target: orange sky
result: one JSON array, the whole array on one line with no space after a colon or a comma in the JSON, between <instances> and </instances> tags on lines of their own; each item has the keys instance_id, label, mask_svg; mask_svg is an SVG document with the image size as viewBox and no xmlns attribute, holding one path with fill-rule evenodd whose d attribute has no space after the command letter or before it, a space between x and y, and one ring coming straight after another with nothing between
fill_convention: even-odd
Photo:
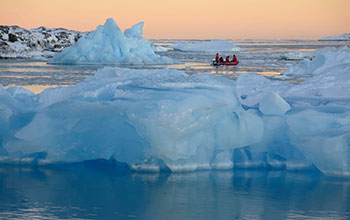
<instances>
[{"instance_id":1,"label":"orange sky","mask_svg":"<svg viewBox=\"0 0 350 220\"><path fill-rule=\"evenodd\" d=\"M227 39L240 39L244 38L255 39L271 39L275 38L288 39L316 39L332 35L338 35L350 32L350 0L294 0L290 1L282 0L222 0L218 1L200 0L117 0L0 0L0 25L17 25L27 28L32 28L40 26L53 27L63 27L69 29L84 31L95 29L97 25L104 23L106 18L112 17L122 29L126 28L140 21L145 21L144 34L145 38L160 39L168 38L175 39L212 39L216 38Z\"/></svg>"}]
</instances>

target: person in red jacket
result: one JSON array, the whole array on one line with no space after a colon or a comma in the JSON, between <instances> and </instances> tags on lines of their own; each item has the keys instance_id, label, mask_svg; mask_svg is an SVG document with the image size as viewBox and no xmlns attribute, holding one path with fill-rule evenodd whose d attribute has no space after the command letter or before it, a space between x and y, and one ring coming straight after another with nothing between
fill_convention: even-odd
<instances>
[{"instance_id":1,"label":"person in red jacket","mask_svg":"<svg viewBox=\"0 0 350 220\"><path fill-rule=\"evenodd\" d=\"M238 61L236 55L233 55L232 63L233 62L237 62Z\"/></svg>"},{"instance_id":2,"label":"person in red jacket","mask_svg":"<svg viewBox=\"0 0 350 220\"><path fill-rule=\"evenodd\" d=\"M219 55L220 54L216 53L216 58L215 59L217 64L219 61Z\"/></svg>"},{"instance_id":3,"label":"person in red jacket","mask_svg":"<svg viewBox=\"0 0 350 220\"><path fill-rule=\"evenodd\" d=\"M229 62L229 56L226 56L226 58L225 62Z\"/></svg>"}]
</instances>

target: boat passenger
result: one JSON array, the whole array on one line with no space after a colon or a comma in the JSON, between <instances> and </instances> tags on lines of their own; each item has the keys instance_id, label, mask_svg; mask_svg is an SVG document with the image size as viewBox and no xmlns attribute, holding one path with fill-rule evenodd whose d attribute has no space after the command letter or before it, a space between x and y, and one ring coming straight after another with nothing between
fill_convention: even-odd
<instances>
[{"instance_id":1,"label":"boat passenger","mask_svg":"<svg viewBox=\"0 0 350 220\"><path fill-rule=\"evenodd\" d=\"M220 54L216 53L216 57L215 60L217 64L219 61L219 55Z\"/></svg>"},{"instance_id":2,"label":"boat passenger","mask_svg":"<svg viewBox=\"0 0 350 220\"><path fill-rule=\"evenodd\" d=\"M219 60L220 62L220 63L224 62L223 56L222 58L221 56Z\"/></svg>"},{"instance_id":3,"label":"boat passenger","mask_svg":"<svg viewBox=\"0 0 350 220\"><path fill-rule=\"evenodd\" d=\"M233 55L232 63L233 62L237 62L238 61L236 55Z\"/></svg>"},{"instance_id":4,"label":"boat passenger","mask_svg":"<svg viewBox=\"0 0 350 220\"><path fill-rule=\"evenodd\" d=\"M226 62L231 62L229 60L229 56L226 56Z\"/></svg>"}]
</instances>

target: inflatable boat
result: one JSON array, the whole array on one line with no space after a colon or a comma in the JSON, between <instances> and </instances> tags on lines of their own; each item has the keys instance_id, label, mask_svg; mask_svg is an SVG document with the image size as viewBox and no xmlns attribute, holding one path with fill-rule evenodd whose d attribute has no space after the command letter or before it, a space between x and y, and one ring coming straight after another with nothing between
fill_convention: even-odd
<instances>
[{"instance_id":1,"label":"inflatable boat","mask_svg":"<svg viewBox=\"0 0 350 220\"><path fill-rule=\"evenodd\" d=\"M225 66L229 66L238 65L239 63L238 59L237 61L233 62L234 61L224 62L219 62L213 61L213 64L212 65L216 66L220 66L224 65Z\"/></svg>"}]
</instances>

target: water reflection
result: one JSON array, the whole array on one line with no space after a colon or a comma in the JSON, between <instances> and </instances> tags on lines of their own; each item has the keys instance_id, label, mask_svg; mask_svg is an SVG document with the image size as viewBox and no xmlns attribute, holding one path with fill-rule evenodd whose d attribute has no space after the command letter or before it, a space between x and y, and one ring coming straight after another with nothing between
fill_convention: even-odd
<instances>
[{"instance_id":1,"label":"water reflection","mask_svg":"<svg viewBox=\"0 0 350 220\"><path fill-rule=\"evenodd\" d=\"M55 85L23 85L22 87L28 90L29 90L35 94L38 94L44 91L45 89L50 88L55 88L59 86ZM17 85L9 85L4 88L7 88L12 87ZM63 87L68 85L60 85L60 87Z\"/></svg>"},{"instance_id":2,"label":"water reflection","mask_svg":"<svg viewBox=\"0 0 350 220\"><path fill-rule=\"evenodd\" d=\"M222 172L202 172L169 174L165 173L133 173L123 172L107 168L89 168L85 167L67 168L33 168L1 167L0 172L0 219L26 219L30 218L45 219L143 219L241 219L305 219L309 218L350 219L350 181L345 179L329 179L317 174L306 174L283 172L246 171Z\"/></svg>"}]
</instances>

